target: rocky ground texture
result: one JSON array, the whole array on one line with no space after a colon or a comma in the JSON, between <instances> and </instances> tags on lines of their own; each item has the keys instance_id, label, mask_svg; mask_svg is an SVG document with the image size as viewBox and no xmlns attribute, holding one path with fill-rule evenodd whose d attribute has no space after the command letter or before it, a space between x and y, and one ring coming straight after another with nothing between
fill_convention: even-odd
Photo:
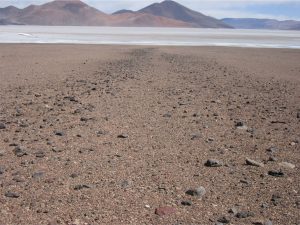
<instances>
[{"instance_id":1,"label":"rocky ground texture","mask_svg":"<svg viewBox=\"0 0 300 225\"><path fill-rule=\"evenodd\" d=\"M300 52L291 50L276 50L208 48L124 47L99 46L2 45L0 55L0 204L0 225L42 225L127 224L220 225L224 224L241 225L300 225L300 68L297 62L300 57Z\"/></svg>"}]
</instances>

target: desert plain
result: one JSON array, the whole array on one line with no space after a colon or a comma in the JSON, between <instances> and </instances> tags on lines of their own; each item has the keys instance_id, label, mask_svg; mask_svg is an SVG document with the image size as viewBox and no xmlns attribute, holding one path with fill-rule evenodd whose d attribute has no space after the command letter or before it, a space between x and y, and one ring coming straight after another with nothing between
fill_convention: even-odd
<instances>
[{"instance_id":1,"label":"desert plain","mask_svg":"<svg viewBox=\"0 0 300 225\"><path fill-rule=\"evenodd\" d=\"M300 51L289 49L261 49L214 47L171 47L76 45L0 44L0 225L78 225L123 224L220 225L300 225Z\"/></svg>"}]
</instances>

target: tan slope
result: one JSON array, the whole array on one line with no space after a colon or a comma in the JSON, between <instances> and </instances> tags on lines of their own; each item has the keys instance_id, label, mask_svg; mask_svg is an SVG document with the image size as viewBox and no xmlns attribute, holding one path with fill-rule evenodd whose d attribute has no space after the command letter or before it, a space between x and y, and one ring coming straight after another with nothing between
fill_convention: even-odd
<instances>
[{"instance_id":1,"label":"tan slope","mask_svg":"<svg viewBox=\"0 0 300 225\"><path fill-rule=\"evenodd\" d=\"M127 26L148 27L192 27L192 24L187 23L182 21L175 20L159 16L155 16L150 14L142 13L123 13L121 14L115 14L110 17L110 20L109 25L114 26Z\"/></svg>"}]
</instances>

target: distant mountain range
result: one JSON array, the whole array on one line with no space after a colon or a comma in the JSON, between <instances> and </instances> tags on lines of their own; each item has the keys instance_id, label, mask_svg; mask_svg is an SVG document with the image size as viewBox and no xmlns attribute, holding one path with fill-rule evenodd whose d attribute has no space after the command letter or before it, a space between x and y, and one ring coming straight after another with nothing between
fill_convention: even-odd
<instances>
[{"instance_id":1,"label":"distant mountain range","mask_svg":"<svg viewBox=\"0 0 300 225\"><path fill-rule=\"evenodd\" d=\"M265 19L245 18L226 18L221 20L223 21L223 22L235 28L242 29L263 29L292 30L300 30L300 21L291 20L281 21L276 20L272 19Z\"/></svg>"},{"instance_id":2,"label":"distant mountain range","mask_svg":"<svg viewBox=\"0 0 300 225\"><path fill-rule=\"evenodd\" d=\"M31 5L23 9L20 9L13 6L9 6L5 8L0 8L0 25L50 25L63 26L118 26L141 27L185 27L208 28L233 28L256 29L300 29L300 22L296 21L283 21L251 19L238 19L228 18L221 20L207 16L199 12L190 9L174 1L166 0L160 3L155 3L137 11L133 11L124 9L111 14L107 14L96 9L79 0L57 0L41 5Z\"/></svg>"},{"instance_id":3,"label":"distant mountain range","mask_svg":"<svg viewBox=\"0 0 300 225\"><path fill-rule=\"evenodd\" d=\"M23 9L19 9L13 6L0 9L0 24L4 25L11 24L38 25L62 25L95 26L134 26L167 27L200 27L223 28L231 28L230 26L217 19L210 17L189 9L173 1L166 0L160 3L156 3L138 11L122 10L112 14L113 15L106 14L78 0L57 0L41 5L31 5Z\"/></svg>"}]
</instances>

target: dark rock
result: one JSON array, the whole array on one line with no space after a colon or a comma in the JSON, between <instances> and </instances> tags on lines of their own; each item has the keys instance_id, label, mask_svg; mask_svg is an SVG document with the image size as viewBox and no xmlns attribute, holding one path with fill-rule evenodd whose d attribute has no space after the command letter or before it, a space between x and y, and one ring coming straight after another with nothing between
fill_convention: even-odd
<instances>
[{"instance_id":1,"label":"dark rock","mask_svg":"<svg viewBox=\"0 0 300 225\"><path fill-rule=\"evenodd\" d=\"M271 147L270 147L266 150L271 153L276 153L278 150L278 148L273 146Z\"/></svg>"},{"instance_id":2,"label":"dark rock","mask_svg":"<svg viewBox=\"0 0 300 225\"><path fill-rule=\"evenodd\" d=\"M121 186L122 188L126 188L130 186L130 182L126 180L125 180L121 182Z\"/></svg>"},{"instance_id":3,"label":"dark rock","mask_svg":"<svg viewBox=\"0 0 300 225\"><path fill-rule=\"evenodd\" d=\"M222 162L218 161L219 160L209 159L205 164L205 166L210 167L221 167L223 165Z\"/></svg>"},{"instance_id":4,"label":"dark rock","mask_svg":"<svg viewBox=\"0 0 300 225\"><path fill-rule=\"evenodd\" d=\"M197 134L193 134L191 138L191 140L196 140L201 138L201 135Z\"/></svg>"},{"instance_id":5,"label":"dark rock","mask_svg":"<svg viewBox=\"0 0 300 225\"><path fill-rule=\"evenodd\" d=\"M89 119L90 118L82 117L80 119L81 122L87 122Z\"/></svg>"},{"instance_id":6,"label":"dark rock","mask_svg":"<svg viewBox=\"0 0 300 225\"><path fill-rule=\"evenodd\" d=\"M272 171L268 171L268 173L270 176L279 177L283 177L284 175L284 173L280 170L278 171L274 170L270 170Z\"/></svg>"},{"instance_id":7,"label":"dark rock","mask_svg":"<svg viewBox=\"0 0 300 225\"><path fill-rule=\"evenodd\" d=\"M224 216L220 218L216 221L218 222L226 224L230 223L230 220L226 217Z\"/></svg>"},{"instance_id":8,"label":"dark rock","mask_svg":"<svg viewBox=\"0 0 300 225\"><path fill-rule=\"evenodd\" d=\"M269 161L274 162L278 160L275 156L270 156L268 160Z\"/></svg>"},{"instance_id":9,"label":"dark rock","mask_svg":"<svg viewBox=\"0 0 300 225\"><path fill-rule=\"evenodd\" d=\"M280 203L281 199L281 196L278 194L273 194L271 199L272 203L276 206Z\"/></svg>"},{"instance_id":10,"label":"dark rock","mask_svg":"<svg viewBox=\"0 0 300 225\"><path fill-rule=\"evenodd\" d=\"M87 189L91 187L89 186L84 184L82 185L77 185L74 187L74 191L75 190Z\"/></svg>"},{"instance_id":11,"label":"dark rock","mask_svg":"<svg viewBox=\"0 0 300 225\"><path fill-rule=\"evenodd\" d=\"M190 189L187 191L186 192L187 195L195 196L199 197L203 197L206 193L206 189L203 187L201 186L195 189Z\"/></svg>"},{"instance_id":12,"label":"dark rock","mask_svg":"<svg viewBox=\"0 0 300 225\"><path fill-rule=\"evenodd\" d=\"M297 113L297 118L300 118L300 112Z\"/></svg>"},{"instance_id":13,"label":"dark rock","mask_svg":"<svg viewBox=\"0 0 300 225\"><path fill-rule=\"evenodd\" d=\"M66 134L64 132L60 131L54 131L54 134L58 136L64 136Z\"/></svg>"},{"instance_id":14,"label":"dark rock","mask_svg":"<svg viewBox=\"0 0 300 225\"><path fill-rule=\"evenodd\" d=\"M53 147L52 150L53 152L58 153L62 152L63 150L59 148L55 147Z\"/></svg>"},{"instance_id":15,"label":"dark rock","mask_svg":"<svg viewBox=\"0 0 300 225\"><path fill-rule=\"evenodd\" d=\"M5 170L3 167L0 167L0 175L4 174Z\"/></svg>"},{"instance_id":16,"label":"dark rock","mask_svg":"<svg viewBox=\"0 0 300 225\"><path fill-rule=\"evenodd\" d=\"M26 181L24 177L18 176L16 178L15 176L12 180L18 183L21 183Z\"/></svg>"},{"instance_id":17,"label":"dark rock","mask_svg":"<svg viewBox=\"0 0 300 225\"><path fill-rule=\"evenodd\" d=\"M18 198L21 196L19 194L14 192L9 191L5 193L5 197L12 198Z\"/></svg>"},{"instance_id":18,"label":"dark rock","mask_svg":"<svg viewBox=\"0 0 300 225\"><path fill-rule=\"evenodd\" d=\"M257 220L259 221L255 221L251 224L256 225L272 225L272 222L269 220Z\"/></svg>"},{"instance_id":19,"label":"dark rock","mask_svg":"<svg viewBox=\"0 0 300 225\"><path fill-rule=\"evenodd\" d=\"M4 123L0 123L0 130L5 129L6 129L6 125Z\"/></svg>"},{"instance_id":20,"label":"dark rock","mask_svg":"<svg viewBox=\"0 0 300 225\"><path fill-rule=\"evenodd\" d=\"M251 212L247 211L240 211L242 212L238 212L236 215L237 218L245 218L250 217L255 215Z\"/></svg>"},{"instance_id":21,"label":"dark rock","mask_svg":"<svg viewBox=\"0 0 300 225\"><path fill-rule=\"evenodd\" d=\"M43 151L39 151L35 153L35 155L37 158L41 158L45 157L45 153Z\"/></svg>"},{"instance_id":22,"label":"dark rock","mask_svg":"<svg viewBox=\"0 0 300 225\"><path fill-rule=\"evenodd\" d=\"M173 214L177 211L176 210L174 207L170 207L166 206L164 207L160 207L155 209L155 214L159 215L160 216L165 216Z\"/></svg>"},{"instance_id":23,"label":"dark rock","mask_svg":"<svg viewBox=\"0 0 300 225\"><path fill-rule=\"evenodd\" d=\"M181 204L185 206L191 206L192 204L192 202L190 201L181 201Z\"/></svg>"},{"instance_id":24,"label":"dark rock","mask_svg":"<svg viewBox=\"0 0 300 225\"><path fill-rule=\"evenodd\" d=\"M10 146L14 146L14 147L19 145L16 143L12 143L8 145Z\"/></svg>"},{"instance_id":25,"label":"dark rock","mask_svg":"<svg viewBox=\"0 0 300 225\"><path fill-rule=\"evenodd\" d=\"M108 134L108 132L106 131L101 130L96 132L97 137L101 137L100 136Z\"/></svg>"},{"instance_id":26,"label":"dark rock","mask_svg":"<svg viewBox=\"0 0 300 225\"><path fill-rule=\"evenodd\" d=\"M167 113L162 116L166 118L171 118L173 116L169 113Z\"/></svg>"},{"instance_id":27,"label":"dark rock","mask_svg":"<svg viewBox=\"0 0 300 225\"><path fill-rule=\"evenodd\" d=\"M118 138L124 139L128 138L128 135L127 134L121 134L116 137Z\"/></svg>"},{"instance_id":28,"label":"dark rock","mask_svg":"<svg viewBox=\"0 0 300 225\"><path fill-rule=\"evenodd\" d=\"M35 179L40 178L43 176L44 176L44 172L37 172L33 174L32 177L33 178Z\"/></svg>"},{"instance_id":29,"label":"dark rock","mask_svg":"<svg viewBox=\"0 0 300 225\"><path fill-rule=\"evenodd\" d=\"M69 176L72 178L74 178L78 177L78 174L74 173L73 173Z\"/></svg>"},{"instance_id":30,"label":"dark rock","mask_svg":"<svg viewBox=\"0 0 300 225\"><path fill-rule=\"evenodd\" d=\"M269 207L270 206L266 203L262 203L261 208L265 209Z\"/></svg>"},{"instance_id":31,"label":"dark rock","mask_svg":"<svg viewBox=\"0 0 300 225\"><path fill-rule=\"evenodd\" d=\"M237 121L239 122L236 122L235 126L238 127L243 127L245 124L241 121Z\"/></svg>"},{"instance_id":32,"label":"dark rock","mask_svg":"<svg viewBox=\"0 0 300 225\"><path fill-rule=\"evenodd\" d=\"M25 149L23 147L17 146L13 151L16 156L18 157L22 157L26 155L27 155L27 153Z\"/></svg>"},{"instance_id":33,"label":"dark rock","mask_svg":"<svg viewBox=\"0 0 300 225\"><path fill-rule=\"evenodd\" d=\"M234 215L235 217L237 215L238 211L234 206L233 208L231 208L228 212Z\"/></svg>"},{"instance_id":34,"label":"dark rock","mask_svg":"<svg viewBox=\"0 0 300 225\"><path fill-rule=\"evenodd\" d=\"M67 100L68 100L72 102L76 102L77 101L74 96L67 96L63 98Z\"/></svg>"},{"instance_id":35,"label":"dark rock","mask_svg":"<svg viewBox=\"0 0 300 225\"><path fill-rule=\"evenodd\" d=\"M239 181L242 183L248 185L250 185L250 182L246 180L243 179Z\"/></svg>"}]
</instances>

